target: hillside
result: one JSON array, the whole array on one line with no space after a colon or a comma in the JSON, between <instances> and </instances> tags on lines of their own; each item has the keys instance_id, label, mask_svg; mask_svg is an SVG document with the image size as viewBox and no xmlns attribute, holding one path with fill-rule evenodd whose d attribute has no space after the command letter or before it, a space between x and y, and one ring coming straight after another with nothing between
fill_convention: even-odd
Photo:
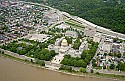
<instances>
[{"instance_id":1,"label":"hillside","mask_svg":"<svg viewBox=\"0 0 125 81\"><path fill-rule=\"evenodd\" d=\"M125 0L28 0L26 1L31 1L36 2L43 3L50 6L58 9L69 13L73 15L81 17L96 24L112 30L117 32L124 33L125 35Z\"/></svg>"}]
</instances>

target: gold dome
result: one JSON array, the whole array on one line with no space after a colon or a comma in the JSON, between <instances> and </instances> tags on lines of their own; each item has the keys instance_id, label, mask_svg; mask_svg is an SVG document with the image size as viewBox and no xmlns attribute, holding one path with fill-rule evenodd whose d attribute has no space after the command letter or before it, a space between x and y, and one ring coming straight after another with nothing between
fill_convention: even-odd
<instances>
[{"instance_id":1,"label":"gold dome","mask_svg":"<svg viewBox=\"0 0 125 81\"><path fill-rule=\"evenodd\" d=\"M66 39L63 39L61 45L64 46L68 46L68 43Z\"/></svg>"}]
</instances>

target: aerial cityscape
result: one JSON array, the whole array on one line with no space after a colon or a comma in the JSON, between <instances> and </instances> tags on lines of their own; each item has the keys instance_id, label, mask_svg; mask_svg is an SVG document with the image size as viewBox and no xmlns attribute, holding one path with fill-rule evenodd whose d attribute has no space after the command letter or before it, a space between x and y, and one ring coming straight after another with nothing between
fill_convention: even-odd
<instances>
[{"instance_id":1,"label":"aerial cityscape","mask_svg":"<svg viewBox=\"0 0 125 81\"><path fill-rule=\"evenodd\" d=\"M125 34L120 32L120 33L113 31L110 29L105 28L92 23L80 17L71 15L67 12L61 11L55 8L42 4L31 2L21 1L11 0L13 1L0 0L0 62L1 60L0 67L0 81L12 81L8 79L1 78L1 75L6 76L2 74L2 63L6 59L2 57L8 57L8 58L27 63L28 64L34 65L37 67L42 67L42 68L67 74L82 76L89 76L106 77L110 78L111 77L118 81L124 81L125 79ZM71 81L90 81L89 79L77 80L79 79ZM105 81L103 80L98 80L94 79L92 81ZM33 81L35 80L33 79L29 80L28 78L27 81ZM64 81L69 81L71 80L66 79L68 80L61 80ZM26 81L22 79L21 81ZM59 81L54 79L53 79L55 81ZM64 76L62 77L66 77L68 76ZM19 81L21 80L15 79ZM111 81L115 81L113 80L111 79ZM35 81L39 81L39 78L38 80ZM14 78L13 81L15 81Z\"/></svg>"}]
</instances>

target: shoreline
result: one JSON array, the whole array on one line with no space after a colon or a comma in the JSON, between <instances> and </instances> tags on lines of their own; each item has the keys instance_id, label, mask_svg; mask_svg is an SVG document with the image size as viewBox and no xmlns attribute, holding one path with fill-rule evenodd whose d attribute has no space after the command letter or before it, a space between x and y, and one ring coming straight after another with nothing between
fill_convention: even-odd
<instances>
[{"instance_id":1,"label":"shoreline","mask_svg":"<svg viewBox=\"0 0 125 81\"><path fill-rule=\"evenodd\" d=\"M109 74L109 77L107 76L108 74L96 75L98 74L92 73L74 73L63 70L56 70L42 66L38 65L39 64L34 64L28 61L23 60L12 56L10 56L6 54L0 54L0 57L4 58L8 58L16 62L20 63L31 66L36 67L38 68L47 70L55 72L62 73L68 75L79 77L83 77L92 78L102 79L100 78L108 80L112 79L112 80L116 81L120 80L121 81L125 80L125 78L120 78L122 77L124 76L119 77L115 77L115 76L119 76L120 75L116 75L113 77L112 75L112 78Z\"/></svg>"}]
</instances>

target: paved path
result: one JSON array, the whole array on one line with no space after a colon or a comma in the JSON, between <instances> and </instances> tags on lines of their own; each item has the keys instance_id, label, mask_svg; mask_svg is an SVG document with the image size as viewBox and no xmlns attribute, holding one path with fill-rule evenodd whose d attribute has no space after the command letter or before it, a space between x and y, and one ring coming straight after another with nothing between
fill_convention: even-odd
<instances>
[{"instance_id":1,"label":"paved path","mask_svg":"<svg viewBox=\"0 0 125 81\"><path fill-rule=\"evenodd\" d=\"M112 74L125 76L125 72L122 72L110 70L111 71L107 70L101 70L93 69L95 73L96 72L97 72L105 74Z\"/></svg>"},{"instance_id":2,"label":"paved path","mask_svg":"<svg viewBox=\"0 0 125 81\"><path fill-rule=\"evenodd\" d=\"M51 62L53 63L60 64L60 63L63 59L65 54L63 54L59 53L59 54L55 56Z\"/></svg>"},{"instance_id":3,"label":"paved path","mask_svg":"<svg viewBox=\"0 0 125 81\"><path fill-rule=\"evenodd\" d=\"M34 58L31 58L24 55L20 55L16 53L6 50L0 48L1 51L4 51L5 54L15 57L20 59L24 60L28 59L27 60L31 61L31 59L34 60Z\"/></svg>"}]
</instances>

